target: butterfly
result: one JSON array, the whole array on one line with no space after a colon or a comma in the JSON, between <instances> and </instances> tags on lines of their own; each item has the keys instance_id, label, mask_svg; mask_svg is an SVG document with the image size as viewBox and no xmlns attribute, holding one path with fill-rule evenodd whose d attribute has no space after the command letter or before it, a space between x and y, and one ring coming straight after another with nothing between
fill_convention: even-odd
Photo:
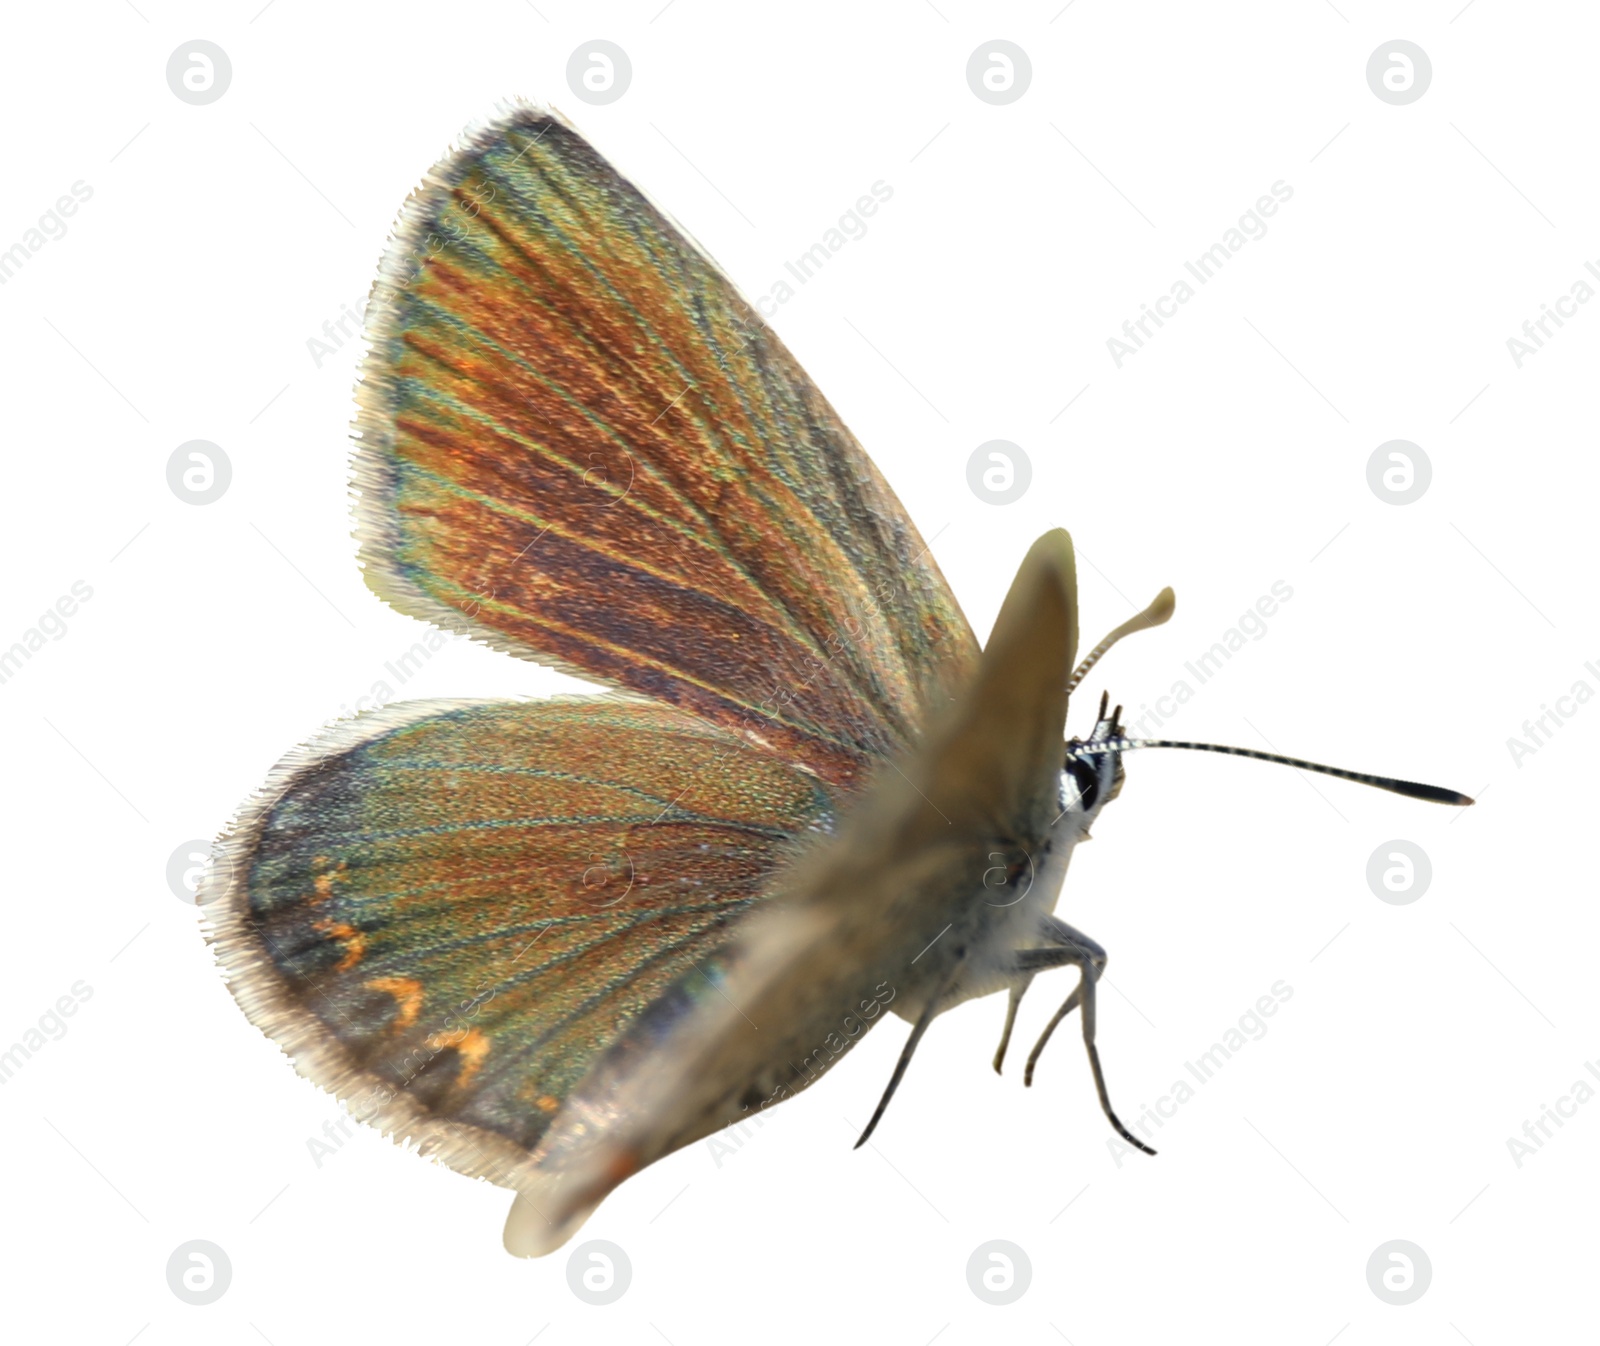
<instances>
[{"instance_id":1,"label":"butterfly","mask_svg":"<svg viewBox=\"0 0 1600 1346\"><path fill-rule=\"evenodd\" d=\"M1037 973L1075 967L1078 979L1028 1061L1076 1008L1102 1110L1129 1144L1148 1149L1115 1117L1094 1042L1103 948L1053 914L1070 854L1123 783L1122 754L1138 747L1103 699L1088 737L1065 736L1068 696L1114 642L1171 617L1171 589L1079 660L1075 560L1067 532L1049 531L1029 548L982 650L916 528L859 444L761 317L696 245L557 114L517 104L440 161L404 206L369 301L354 458L360 557L369 586L401 612L611 689L541 701L407 701L343 721L287 757L219 839L199 894L210 941L244 1013L355 1115L453 1168L515 1192L503 1242L515 1255L544 1255L564 1243L611 1190L645 1165L810 1086L890 1010L913 1027L866 1135L873 1131L934 1016L973 997L1008 992L999 1070L1021 998ZM1440 788L1294 763L1440 803L1472 802Z\"/></svg>"}]
</instances>

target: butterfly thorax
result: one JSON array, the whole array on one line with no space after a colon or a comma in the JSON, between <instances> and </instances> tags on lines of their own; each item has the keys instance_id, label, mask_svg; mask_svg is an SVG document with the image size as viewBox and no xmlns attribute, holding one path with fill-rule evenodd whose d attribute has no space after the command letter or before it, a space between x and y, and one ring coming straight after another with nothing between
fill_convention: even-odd
<instances>
[{"instance_id":1,"label":"butterfly thorax","mask_svg":"<svg viewBox=\"0 0 1600 1346\"><path fill-rule=\"evenodd\" d=\"M1086 760L1075 754L1086 746L1120 737L1120 727L1110 717L1099 721L1089 738L1068 740L1058 781L1058 812L1042 837L1030 841L998 836L986 856L987 863L964 904L966 912L906 969L904 996L893 1005L899 1015L913 1022L943 981L950 981L941 994L939 1012L969 1000L1007 989L1017 981L1013 954L1020 949L1044 947L1051 941L1041 933L1041 926L1056 910L1072 854L1079 842L1087 839L1102 808L1119 794L1124 776L1119 753L1109 749Z\"/></svg>"}]
</instances>

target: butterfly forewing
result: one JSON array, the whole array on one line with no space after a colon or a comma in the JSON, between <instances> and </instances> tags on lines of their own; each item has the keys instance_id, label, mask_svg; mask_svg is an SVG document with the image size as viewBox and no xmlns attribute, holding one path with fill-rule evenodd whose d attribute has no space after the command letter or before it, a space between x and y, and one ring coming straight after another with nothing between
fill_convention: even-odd
<instances>
[{"instance_id":1,"label":"butterfly forewing","mask_svg":"<svg viewBox=\"0 0 1600 1346\"><path fill-rule=\"evenodd\" d=\"M517 110L438 165L407 207L369 308L370 355L364 367L357 477L362 490L363 554L371 584L404 611L486 638L507 650L682 707L763 743L839 785L857 785L879 757L905 749L930 709L945 703L973 666L976 642L915 529L865 453L756 311L677 228L566 124L547 113Z\"/></svg>"}]
</instances>

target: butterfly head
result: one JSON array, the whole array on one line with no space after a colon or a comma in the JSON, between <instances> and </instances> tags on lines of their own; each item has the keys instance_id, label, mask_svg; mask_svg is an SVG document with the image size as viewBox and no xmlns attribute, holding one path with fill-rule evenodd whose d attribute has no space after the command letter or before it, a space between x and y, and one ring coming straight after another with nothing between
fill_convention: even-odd
<instances>
[{"instance_id":1,"label":"butterfly head","mask_svg":"<svg viewBox=\"0 0 1600 1346\"><path fill-rule=\"evenodd\" d=\"M1127 738L1120 721L1121 705L1107 714L1108 695L1103 694L1093 730L1087 738L1074 737L1066 742L1060 785L1063 816L1079 815L1076 820L1084 830L1102 808L1120 793L1125 775L1121 759L1121 746Z\"/></svg>"}]
</instances>

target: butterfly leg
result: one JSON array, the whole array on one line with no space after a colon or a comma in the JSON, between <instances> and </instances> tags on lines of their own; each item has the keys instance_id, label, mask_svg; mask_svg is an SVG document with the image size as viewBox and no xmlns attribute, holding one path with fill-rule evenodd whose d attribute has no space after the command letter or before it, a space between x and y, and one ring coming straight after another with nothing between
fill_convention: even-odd
<instances>
[{"instance_id":1,"label":"butterfly leg","mask_svg":"<svg viewBox=\"0 0 1600 1346\"><path fill-rule=\"evenodd\" d=\"M1026 992L1033 979L1029 976L1010 987L1007 1012L1001 1039L993 1060L993 1067L996 1073L1001 1073L1003 1063L1013 1029L1021 998Z\"/></svg>"},{"instance_id":2,"label":"butterfly leg","mask_svg":"<svg viewBox=\"0 0 1600 1346\"><path fill-rule=\"evenodd\" d=\"M1062 940L1062 948L1020 950L1017 955L1019 973L1030 974L1051 967L1073 965L1079 968L1080 981L1050 1023L1030 1056L1025 1077L1030 1084L1033 1067L1043 1046L1056 1026L1075 1007L1082 1006L1083 1038L1102 1110L1120 1137L1140 1151L1155 1155L1155 1150L1133 1135L1118 1118L1111 1104L1096 1044L1096 984L1108 958L1105 951L1094 941L1062 922L1054 921L1049 930L1051 937Z\"/></svg>"},{"instance_id":3,"label":"butterfly leg","mask_svg":"<svg viewBox=\"0 0 1600 1346\"><path fill-rule=\"evenodd\" d=\"M1064 954L1072 950L1080 950L1092 964L1094 981L1102 975L1108 960L1108 954L1096 941L1052 915L1046 915L1042 922L1042 934L1053 941L1058 949L1050 951ZM1031 1086L1034 1070L1041 1053L1058 1025L1080 1003L1082 987L1080 983L1050 1021L1031 1053L1026 1064L1024 1080L1025 1086ZM1059 962L1050 964L1056 966L1078 962L1077 956L1066 956Z\"/></svg>"},{"instance_id":4,"label":"butterfly leg","mask_svg":"<svg viewBox=\"0 0 1600 1346\"><path fill-rule=\"evenodd\" d=\"M866 1127L853 1148L860 1148L872 1134L903 1077L915 1050L937 1011L944 996L960 969L962 963L958 960L952 963L923 1008L902 1051L887 1087Z\"/></svg>"}]
</instances>

